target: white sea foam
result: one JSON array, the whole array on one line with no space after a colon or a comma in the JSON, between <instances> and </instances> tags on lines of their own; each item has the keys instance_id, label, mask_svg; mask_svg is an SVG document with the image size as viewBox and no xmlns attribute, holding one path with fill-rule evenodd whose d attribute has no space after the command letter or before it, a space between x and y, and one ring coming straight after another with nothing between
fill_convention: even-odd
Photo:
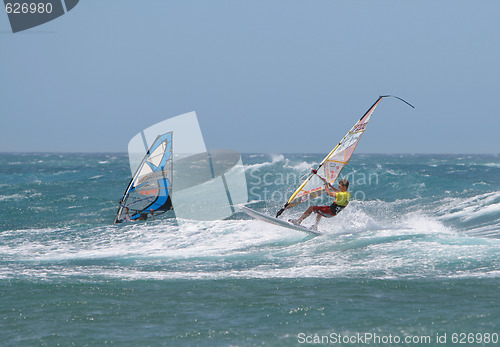
<instances>
[{"instance_id":1,"label":"white sea foam","mask_svg":"<svg viewBox=\"0 0 500 347\"><path fill-rule=\"evenodd\" d=\"M393 170L389 169L388 171L387 169L387 173L394 176L403 176L407 175L407 173L401 170Z\"/></svg>"},{"instance_id":2,"label":"white sea foam","mask_svg":"<svg viewBox=\"0 0 500 347\"><path fill-rule=\"evenodd\" d=\"M396 212L409 201L392 202L374 201L355 201L337 217L321 220L320 229L324 235L313 238L301 232L283 228L255 220L184 221L181 228L168 220L161 220L91 228L75 227L19 230L0 233L0 257L17 266L0 266L0 278L12 278L21 276L47 279L60 277L119 278L125 280L182 278L187 279L254 278L295 278L299 277L338 278L362 277L373 278L417 278L422 277L447 278L455 276L488 277L500 275L495 270L500 240L465 236L444 225L440 219L417 210L403 214ZM304 224L314 223L312 216Z\"/></svg>"},{"instance_id":3,"label":"white sea foam","mask_svg":"<svg viewBox=\"0 0 500 347\"><path fill-rule=\"evenodd\" d=\"M18 193L9 195L0 195L0 201L19 201L24 199L28 199L41 196L42 194L38 192L35 192L31 190L27 190L22 192L22 194Z\"/></svg>"},{"instance_id":4,"label":"white sea foam","mask_svg":"<svg viewBox=\"0 0 500 347\"><path fill-rule=\"evenodd\" d=\"M277 162L281 162L284 161L285 157L283 154L270 154L271 158L273 163Z\"/></svg>"},{"instance_id":5,"label":"white sea foam","mask_svg":"<svg viewBox=\"0 0 500 347\"><path fill-rule=\"evenodd\" d=\"M301 162L296 164L292 164L289 162L287 162L284 166L284 168L291 169L300 172L309 172L310 174L310 170L314 167L317 167L318 163L311 163L303 161Z\"/></svg>"},{"instance_id":6,"label":"white sea foam","mask_svg":"<svg viewBox=\"0 0 500 347\"><path fill-rule=\"evenodd\" d=\"M447 220L455 218L459 218L464 221L472 220L485 215L499 213L500 211L500 192L492 192L483 194L470 197L469 196L448 198L444 199L438 208L437 211L443 220Z\"/></svg>"},{"instance_id":7,"label":"white sea foam","mask_svg":"<svg viewBox=\"0 0 500 347\"><path fill-rule=\"evenodd\" d=\"M484 165L484 166L496 168L500 168L500 163L487 163L482 165Z\"/></svg>"},{"instance_id":8,"label":"white sea foam","mask_svg":"<svg viewBox=\"0 0 500 347\"><path fill-rule=\"evenodd\" d=\"M97 176L90 177L89 180L93 180L98 179L104 177L103 175L95 175Z\"/></svg>"},{"instance_id":9,"label":"white sea foam","mask_svg":"<svg viewBox=\"0 0 500 347\"><path fill-rule=\"evenodd\" d=\"M284 155L280 155L271 155L271 162L258 163L256 164L245 165L245 170L252 170L259 169L281 162L285 161L285 159Z\"/></svg>"},{"instance_id":10,"label":"white sea foam","mask_svg":"<svg viewBox=\"0 0 500 347\"><path fill-rule=\"evenodd\" d=\"M338 217L321 220L320 229L323 235L314 238L301 232L287 229L250 219L206 222L184 221L181 227L168 219L117 225L96 225L102 216L114 215L116 202L90 192L68 191L66 195L60 195L60 185L54 186L58 193L52 196L46 193L53 183L46 183L31 191L15 190L0 196L10 207L12 199L25 199L40 191L51 198L28 201L23 211L29 217L45 215L45 219L28 219L26 223L37 225L66 225L62 227L0 231L0 279L27 278L42 280L72 276L83 281L114 278L123 280L180 278L185 279L252 278L420 278L499 277L499 258L500 192L477 194L476 189L489 189L483 184L473 187L458 194L459 185L438 189L433 198L432 180L411 181L412 170L373 162L367 162L383 171L390 167L394 176L386 175L388 189L392 183L398 192L403 185L410 193L390 195L390 189L384 197L388 200L409 196L414 199L387 201L380 200L370 201L354 200ZM277 169L285 169L293 174L308 170L319 156L286 157L282 155L266 156L257 160L267 162L250 165L246 169L269 167L261 172L275 175ZM297 207L286 212L283 218L298 217L305 208ZM493 185L490 175L476 179ZM89 175L93 180L102 177L98 170ZM268 189L274 189L282 184L273 180ZM314 223L313 215L302 224L308 226ZM12 219L23 217L12 212ZM275 213L276 206L266 206ZM25 225L13 221L10 225ZM260 207L268 202L258 201ZM53 215L42 211L58 212ZM57 210L61 206L67 211Z\"/></svg>"},{"instance_id":11,"label":"white sea foam","mask_svg":"<svg viewBox=\"0 0 500 347\"><path fill-rule=\"evenodd\" d=\"M73 170L62 170L64 171L60 171L52 174L55 176L69 174L76 173L79 171Z\"/></svg>"},{"instance_id":12,"label":"white sea foam","mask_svg":"<svg viewBox=\"0 0 500 347\"><path fill-rule=\"evenodd\" d=\"M18 194L14 194L10 195L0 195L0 201L8 201L12 200L13 201L17 201L25 198L25 196Z\"/></svg>"}]
</instances>

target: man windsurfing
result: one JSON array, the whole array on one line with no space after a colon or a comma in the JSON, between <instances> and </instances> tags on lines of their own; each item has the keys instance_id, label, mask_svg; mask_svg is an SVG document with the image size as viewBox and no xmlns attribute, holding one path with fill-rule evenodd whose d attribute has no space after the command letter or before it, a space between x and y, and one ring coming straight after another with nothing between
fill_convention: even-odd
<instances>
[{"instance_id":1,"label":"man windsurfing","mask_svg":"<svg viewBox=\"0 0 500 347\"><path fill-rule=\"evenodd\" d=\"M345 179L339 180L339 190L330 185L325 179L318 175L319 178L322 179L325 184L325 189L326 194L330 196L336 200L330 205L322 206L311 206L304 212L300 218L296 219L291 219L288 221L295 225L300 225L304 219L308 217L314 212L317 214L315 223L312 227L313 230L317 230L321 217L330 218L335 216L347 206L350 200L351 196L350 191L348 193L349 181ZM316 174L315 169L312 173Z\"/></svg>"}]
</instances>

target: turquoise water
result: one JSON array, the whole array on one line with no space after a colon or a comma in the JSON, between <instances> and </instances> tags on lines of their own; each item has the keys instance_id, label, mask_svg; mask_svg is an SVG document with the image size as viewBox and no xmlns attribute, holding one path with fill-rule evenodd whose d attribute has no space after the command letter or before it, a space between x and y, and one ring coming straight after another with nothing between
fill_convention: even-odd
<instances>
[{"instance_id":1,"label":"turquoise water","mask_svg":"<svg viewBox=\"0 0 500 347\"><path fill-rule=\"evenodd\" d=\"M142 223L112 225L118 202L130 178L127 156L120 154L0 154L0 319L1 346L106 345L129 346L203 346L308 345L313 341L330 345L405 345L405 337L415 345L480 345L493 346L500 322L500 156L416 155L355 155L343 173L351 182L350 189L356 199L337 217L322 221L320 228L324 235L313 238L296 231L276 227L236 214L230 220L188 223L181 228L170 218ZM322 155L286 154L281 155L244 154L249 194L249 207L271 214L276 212L304 173L322 159ZM296 208L283 217L298 216L304 208Z\"/></svg>"}]
</instances>

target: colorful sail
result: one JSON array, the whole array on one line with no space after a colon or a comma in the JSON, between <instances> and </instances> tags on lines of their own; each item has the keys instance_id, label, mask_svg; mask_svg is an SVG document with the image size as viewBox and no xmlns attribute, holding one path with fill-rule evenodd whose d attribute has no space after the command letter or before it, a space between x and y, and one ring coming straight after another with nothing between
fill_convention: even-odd
<instances>
[{"instance_id":1,"label":"colorful sail","mask_svg":"<svg viewBox=\"0 0 500 347\"><path fill-rule=\"evenodd\" d=\"M126 207L132 220L142 220L153 209L154 215L170 210L169 217L175 217L178 226L193 220L215 220L227 218L235 213L234 205L246 203L248 199L245 170L239 153L228 150L207 150L195 111L161 121L140 131L129 141L128 152L132 179L122 199L115 220L115 224L127 219ZM173 151L173 137L175 133L175 151Z\"/></svg>"},{"instance_id":2,"label":"colorful sail","mask_svg":"<svg viewBox=\"0 0 500 347\"><path fill-rule=\"evenodd\" d=\"M123 197L120 201L120 205L115 218L115 223L120 223L126 218L127 210L131 220L143 219L152 210L154 214L164 213L172 208L171 196L172 184L172 165L173 161L172 148L173 132L168 132L157 137L141 162L127 188Z\"/></svg>"},{"instance_id":3,"label":"colorful sail","mask_svg":"<svg viewBox=\"0 0 500 347\"><path fill-rule=\"evenodd\" d=\"M391 96L386 94L386 96L380 96L377 100L344 137L339 143L323 160L316 169L317 174L311 173L291 196L282 209L277 213L276 218L280 215L287 209L322 195L325 191L325 184L321 178L325 179L331 184L337 179L343 169L347 164L351 157L357 145L369 122L374 111L380 102L385 97ZM395 97L402 101L413 107L414 106L399 98Z\"/></svg>"}]
</instances>

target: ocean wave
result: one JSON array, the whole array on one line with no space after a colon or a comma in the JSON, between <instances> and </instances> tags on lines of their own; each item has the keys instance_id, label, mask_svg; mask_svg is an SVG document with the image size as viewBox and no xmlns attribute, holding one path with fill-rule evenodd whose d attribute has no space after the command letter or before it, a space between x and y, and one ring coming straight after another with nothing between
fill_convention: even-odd
<instances>
[{"instance_id":1,"label":"ocean wave","mask_svg":"<svg viewBox=\"0 0 500 347\"><path fill-rule=\"evenodd\" d=\"M486 163L484 164L479 164L487 167L500 168L500 163Z\"/></svg>"},{"instance_id":2,"label":"ocean wave","mask_svg":"<svg viewBox=\"0 0 500 347\"><path fill-rule=\"evenodd\" d=\"M386 172L391 175L396 176L403 176L407 175L407 173L401 170L394 170L388 169Z\"/></svg>"},{"instance_id":3,"label":"ocean wave","mask_svg":"<svg viewBox=\"0 0 500 347\"><path fill-rule=\"evenodd\" d=\"M288 170L292 170L300 172L310 171L311 168L316 166L319 164L315 161L310 162L306 161L301 161L297 162L285 157L286 156L279 154L281 155L271 155L271 161L263 162L264 163L249 164L245 165L245 170L249 170L260 169L272 166L282 162L281 168Z\"/></svg>"},{"instance_id":4,"label":"ocean wave","mask_svg":"<svg viewBox=\"0 0 500 347\"><path fill-rule=\"evenodd\" d=\"M0 201L4 201L15 200L13 201L20 200L26 198L25 196L18 194L14 194L10 195L0 195Z\"/></svg>"},{"instance_id":5,"label":"ocean wave","mask_svg":"<svg viewBox=\"0 0 500 347\"><path fill-rule=\"evenodd\" d=\"M78 173L68 173L70 183L62 181L60 175L56 180L32 185L39 171L27 172L26 185L31 191L10 184L19 180L16 172L1 184L10 183L0 199L10 210L5 215L6 231L0 231L0 278L47 280L70 277L85 281L114 278L126 280L178 278L295 278L306 277L329 278L421 278L498 277L500 240L500 187L492 169L487 167L468 167L474 170L448 176L449 171L457 168L457 157L432 160L426 157L396 156L375 157L365 156L356 163L356 155L345 173L352 173L353 191L364 189L367 199L353 199L348 208L336 217L322 220L320 224L322 235L314 238L301 232L272 225L237 214L230 220L208 221L183 221L181 228L171 219L114 225L110 225L129 173L126 163L117 168L122 171L105 172L94 156L87 161L88 165L78 165ZM253 208L273 215L283 202L272 198L275 191L287 196L286 189L296 189L299 173L308 170L322 155L266 155L252 157L245 169L262 168L260 172L250 178L256 187L268 189L268 198L254 199L258 194L249 195L254 201ZM368 172L378 172L377 181L362 183L355 178ZM304 205L285 212L283 218L298 217L305 209ZM47 160L41 166L47 172L66 171ZM302 223L307 226L314 224L314 216ZM496 159L486 159L487 163L494 163ZM42 194L40 199L34 193Z\"/></svg>"},{"instance_id":6,"label":"ocean wave","mask_svg":"<svg viewBox=\"0 0 500 347\"><path fill-rule=\"evenodd\" d=\"M241 220L183 223L183 228L161 221L85 229L79 227L1 232L0 253L0 277L8 278L31 277L41 279L64 277L77 277L120 278L124 280L182 278L188 279L317 277L322 278L418 278L422 277L449 278L456 276L489 277L498 275L498 240L492 240L462 236L444 226L439 221L417 213L411 216L400 216L390 225L371 220L355 208L347 218L330 219L321 225L324 235L312 238L301 232L275 226L255 220ZM353 216L362 221L353 227L349 221Z\"/></svg>"},{"instance_id":7,"label":"ocean wave","mask_svg":"<svg viewBox=\"0 0 500 347\"><path fill-rule=\"evenodd\" d=\"M0 195L0 201L18 201L26 199L31 199L35 197L38 197L42 195L40 192L35 192L28 190L29 191L24 191L23 194L15 193L17 194L5 195Z\"/></svg>"},{"instance_id":8,"label":"ocean wave","mask_svg":"<svg viewBox=\"0 0 500 347\"><path fill-rule=\"evenodd\" d=\"M317 167L318 163L314 162L309 162L304 161L294 164L292 164L289 162L286 163L283 167L287 169L291 169L300 172L306 172L310 173L310 172L313 167Z\"/></svg>"},{"instance_id":9,"label":"ocean wave","mask_svg":"<svg viewBox=\"0 0 500 347\"><path fill-rule=\"evenodd\" d=\"M258 163L254 164L250 164L244 165L246 171L251 170L260 169L268 166L273 165L279 162L283 162L286 160L285 159L284 155L280 154L281 155L271 155L271 161L269 162Z\"/></svg>"},{"instance_id":10,"label":"ocean wave","mask_svg":"<svg viewBox=\"0 0 500 347\"><path fill-rule=\"evenodd\" d=\"M104 175L95 175L97 176L90 177L89 180L93 180L98 179L104 177Z\"/></svg>"},{"instance_id":11,"label":"ocean wave","mask_svg":"<svg viewBox=\"0 0 500 347\"><path fill-rule=\"evenodd\" d=\"M441 219L447 220L445 219L459 218L464 221L467 221L475 219L485 215L496 214L500 212L500 192L491 192L469 197L451 197L443 199L437 209L437 213L440 215Z\"/></svg>"},{"instance_id":12,"label":"ocean wave","mask_svg":"<svg viewBox=\"0 0 500 347\"><path fill-rule=\"evenodd\" d=\"M80 172L76 170L64 170L60 171L50 174L56 176L61 175L72 174Z\"/></svg>"}]
</instances>

